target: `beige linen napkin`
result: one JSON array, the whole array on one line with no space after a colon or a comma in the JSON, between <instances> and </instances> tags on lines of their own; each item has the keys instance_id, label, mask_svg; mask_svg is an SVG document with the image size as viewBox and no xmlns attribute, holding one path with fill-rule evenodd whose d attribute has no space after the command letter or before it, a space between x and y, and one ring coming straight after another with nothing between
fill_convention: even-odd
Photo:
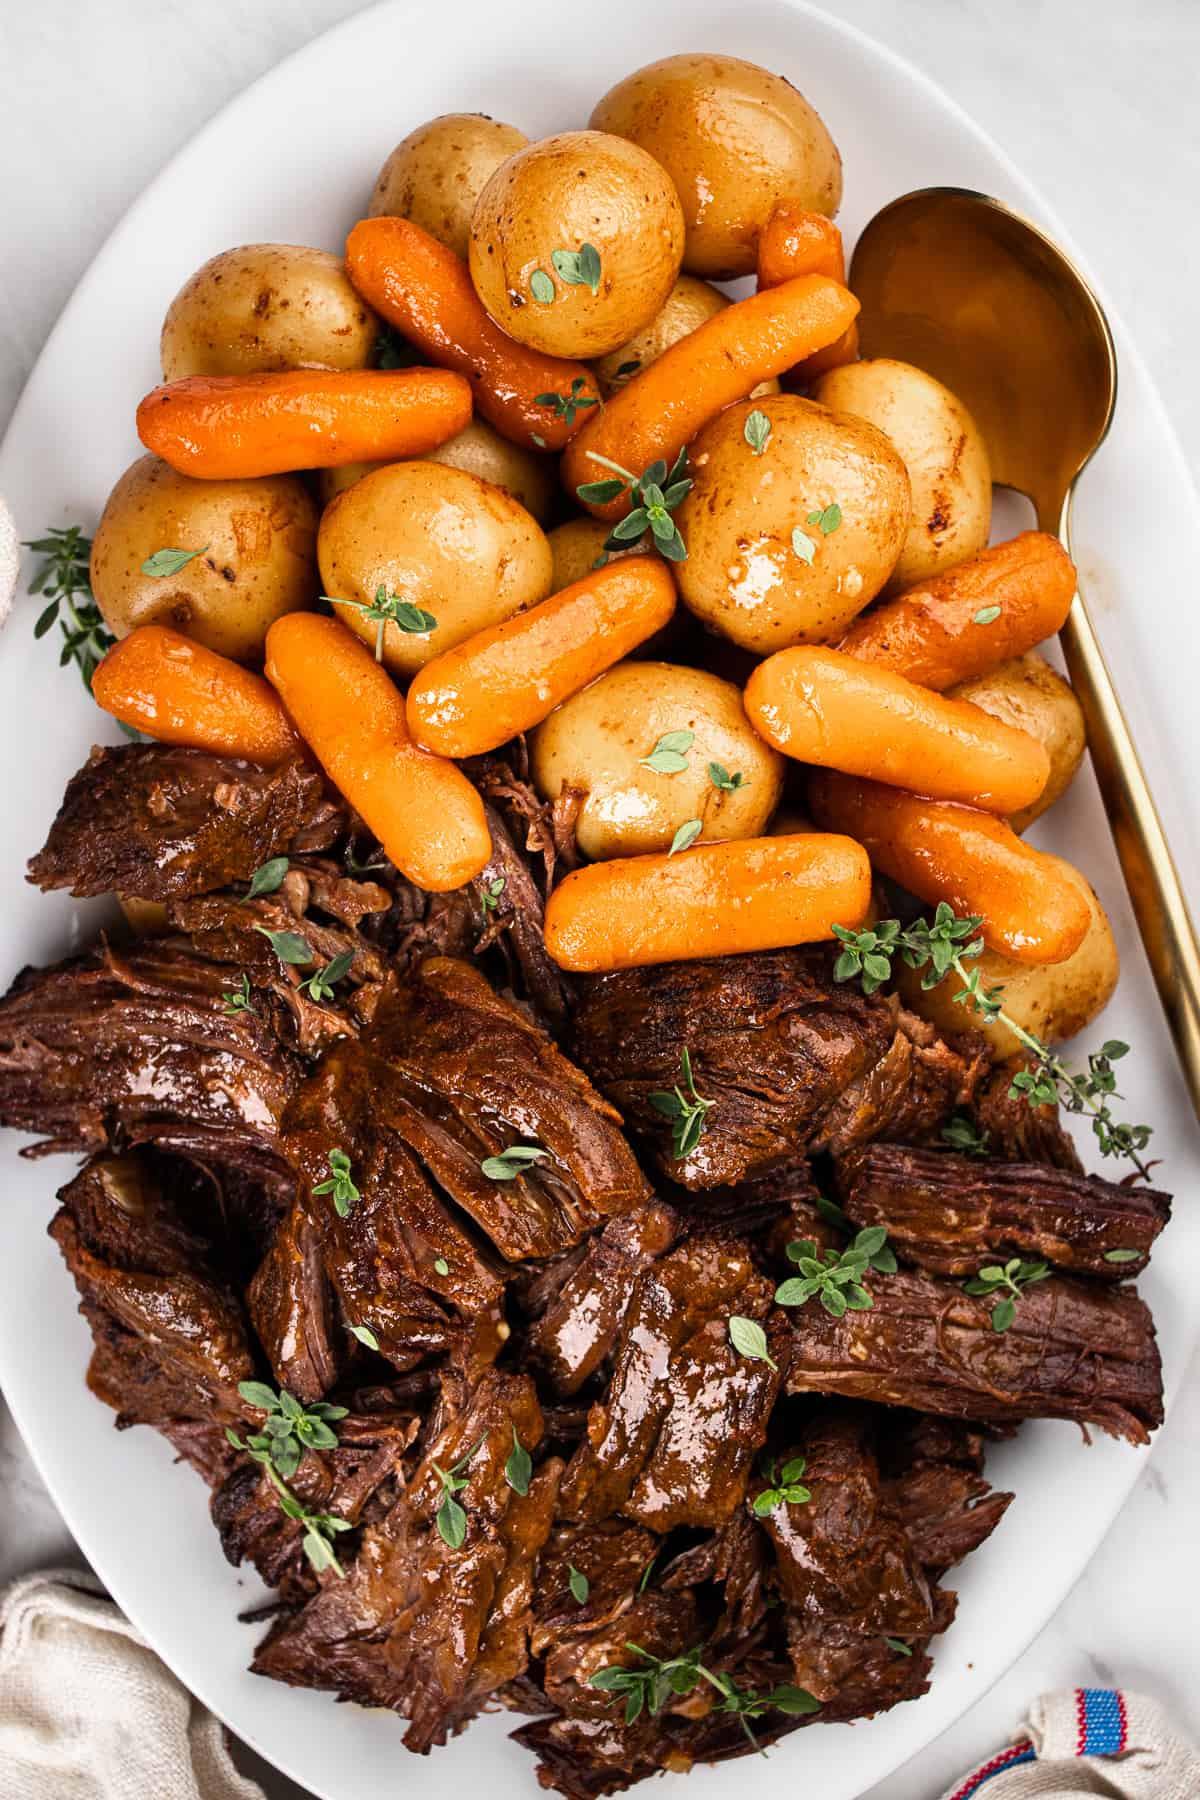
<instances>
[{"instance_id":1,"label":"beige linen napkin","mask_svg":"<svg viewBox=\"0 0 1200 1800\"><path fill-rule=\"evenodd\" d=\"M1105 1796L1109 1800L1200 1800L1200 1753L1176 1728L1158 1704L1145 1696L1106 1689L1074 1689L1045 1695L1035 1702L1028 1720L1011 1744L946 1791L941 1800L1072 1800L1073 1795Z\"/></svg>"},{"instance_id":2,"label":"beige linen napkin","mask_svg":"<svg viewBox=\"0 0 1200 1800\"><path fill-rule=\"evenodd\" d=\"M90 1574L71 1571L49 1571L21 1578L0 1599L0 1795L10 1800L263 1800L262 1789L236 1772L226 1749L222 1726L183 1687L147 1647Z\"/></svg>"}]
</instances>

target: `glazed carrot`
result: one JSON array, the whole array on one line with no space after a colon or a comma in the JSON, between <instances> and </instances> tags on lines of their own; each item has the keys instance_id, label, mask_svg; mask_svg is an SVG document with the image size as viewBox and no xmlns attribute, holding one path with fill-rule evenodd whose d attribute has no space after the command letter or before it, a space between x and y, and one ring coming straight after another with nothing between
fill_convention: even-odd
<instances>
[{"instance_id":1,"label":"glazed carrot","mask_svg":"<svg viewBox=\"0 0 1200 1800\"><path fill-rule=\"evenodd\" d=\"M137 407L137 431L144 445L181 473L205 479L231 479L418 456L459 433L471 419L471 387L463 377L440 369L410 368L397 371L363 370L336 372L299 370L231 376L193 376L155 388Z\"/></svg>"},{"instance_id":2,"label":"glazed carrot","mask_svg":"<svg viewBox=\"0 0 1200 1800\"><path fill-rule=\"evenodd\" d=\"M563 458L563 478L570 492L611 472L592 458L599 454L638 475L656 459L672 462L703 425L729 405L746 398L759 383L777 375L838 338L859 311L858 302L844 287L822 276L806 276L741 300L721 310L671 346L612 396L571 441ZM629 509L626 496L605 504L585 503L596 516L617 517Z\"/></svg>"},{"instance_id":3,"label":"glazed carrot","mask_svg":"<svg viewBox=\"0 0 1200 1800\"><path fill-rule=\"evenodd\" d=\"M939 693L1024 654L1062 629L1077 585L1074 565L1058 540L1039 531L1028 531L1007 542L990 547L880 605L854 623L837 647L855 658L889 669Z\"/></svg>"},{"instance_id":4,"label":"glazed carrot","mask_svg":"<svg viewBox=\"0 0 1200 1800\"><path fill-rule=\"evenodd\" d=\"M483 630L426 665L408 689L407 712L411 734L424 747L445 756L460 757L482 754L540 723L561 702L584 687L670 621L676 602L675 586L665 564L659 558L635 557L610 563L504 623Z\"/></svg>"},{"instance_id":5,"label":"glazed carrot","mask_svg":"<svg viewBox=\"0 0 1200 1800\"><path fill-rule=\"evenodd\" d=\"M965 702L942 697L890 671L862 663L839 651L817 646L798 646L772 654L751 673L744 695L745 711L759 734L780 751L799 760L903 787L935 798L955 800L1007 815L1033 803L1047 783L1050 765L1045 747L1030 735Z\"/></svg>"},{"instance_id":6,"label":"glazed carrot","mask_svg":"<svg viewBox=\"0 0 1200 1800\"><path fill-rule=\"evenodd\" d=\"M845 286L846 276L843 242L840 230L831 219L786 200L775 205L757 242L757 284L759 292L803 275L819 273ZM827 370L855 360L858 354L858 330L853 322L835 342L807 357L791 373L798 384L805 384Z\"/></svg>"},{"instance_id":7,"label":"glazed carrot","mask_svg":"<svg viewBox=\"0 0 1200 1800\"><path fill-rule=\"evenodd\" d=\"M981 933L988 947L1025 964L1061 963L1078 949L1089 928L1091 912L1080 888L1064 876L1056 863L1017 837L1006 823L985 812L945 802L936 802L873 782L820 771L809 778L809 803L817 823L827 829L848 832L864 845L875 868L927 903L948 902L960 916L981 915Z\"/></svg>"},{"instance_id":8,"label":"glazed carrot","mask_svg":"<svg viewBox=\"0 0 1200 1800\"><path fill-rule=\"evenodd\" d=\"M841 835L810 834L729 841L699 846L673 855L648 855L593 863L571 873L553 890L546 905L544 929L547 948L558 966L574 972L593 972L776 948L831 938L833 923L861 924L872 898L870 868L862 846Z\"/></svg>"},{"instance_id":9,"label":"glazed carrot","mask_svg":"<svg viewBox=\"0 0 1200 1800\"><path fill-rule=\"evenodd\" d=\"M490 858L491 844L480 795L464 774L453 764L414 745L407 731L403 697L366 645L333 618L298 611L279 618L267 633L267 678L280 694L294 723L331 780L366 822L396 866L417 886L435 893L457 888L479 874Z\"/></svg>"},{"instance_id":10,"label":"glazed carrot","mask_svg":"<svg viewBox=\"0 0 1200 1800\"><path fill-rule=\"evenodd\" d=\"M303 748L276 694L264 680L238 664L167 627L146 624L133 630L107 653L93 674L92 693L101 708L127 725L160 741L232 756L270 766L302 753Z\"/></svg>"},{"instance_id":11,"label":"glazed carrot","mask_svg":"<svg viewBox=\"0 0 1200 1800\"><path fill-rule=\"evenodd\" d=\"M548 356L509 339L487 314L476 293L466 262L411 220L382 215L358 222L346 244L346 269L355 287L376 311L437 364L471 378L477 411L504 436L525 447L540 438L540 448L559 451L599 403L599 390L590 369L582 363ZM538 395L552 392L569 399L575 387L575 409L538 402Z\"/></svg>"}]
</instances>

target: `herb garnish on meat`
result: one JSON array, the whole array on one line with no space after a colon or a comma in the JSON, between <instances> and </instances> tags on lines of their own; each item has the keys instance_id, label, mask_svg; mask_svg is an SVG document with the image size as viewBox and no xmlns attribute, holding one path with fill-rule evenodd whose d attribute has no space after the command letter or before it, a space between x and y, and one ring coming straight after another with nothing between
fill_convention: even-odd
<instances>
[{"instance_id":1,"label":"herb garnish on meat","mask_svg":"<svg viewBox=\"0 0 1200 1800\"><path fill-rule=\"evenodd\" d=\"M442 1485L442 1498L435 1517L436 1528L443 1541L452 1549L459 1549L465 1540L467 1521L467 1514L455 1496L469 1484L470 1476L465 1471L486 1440L486 1434L447 1470L434 1462L433 1467Z\"/></svg>"},{"instance_id":2,"label":"herb garnish on meat","mask_svg":"<svg viewBox=\"0 0 1200 1800\"><path fill-rule=\"evenodd\" d=\"M1013 1258L1003 1265L991 1265L980 1268L978 1276L965 1283L965 1290L969 1295L994 1297L996 1302L991 1315L992 1329L998 1332L1006 1332L1015 1320L1017 1303L1025 1286L1047 1279L1051 1271L1045 1262L1028 1262Z\"/></svg>"},{"instance_id":3,"label":"herb garnish on meat","mask_svg":"<svg viewBox=\"0 0 1200 1800\"><path fill-rule=\"evenodd\" d=\"M248 900L273 893L280 887L289 867L289 860L287 856L277 856L268 860L255 869L250 879L250 883L244 899Z\"/></svg>"},{"instance_id":4,"label":"herb garnish on meat","mask_svg":"<svg viewBox=\"0 0 1200 1800\"><path fill-rule=\"evenodd\" d=\"M302 1523L304 1527L302 1546L309 1563L317 1574L332 1568L340 1577L346 1573L332 1549L334 1536L353 1528L350 1522L335 1515L309 1510L291 1490L273 1467L270 1450L256 1448L256 1440L243 1441L232 1429L227 1428L225 1435L232 1446L247 1453L264 1468L264 1472L276 1490L279 1506L285 1515Z\"/></svg>"},{"instance_id":5,"label":"herb garnish on meat","mask_svg":"<svg viewBox=\"0 0 1200 1800\"><path fill-rule=\"evenodd\" d=\"M525 1167L547 1157L550 1153L543 1147L536 1144L514 1144L499 1154L483 1159L480 1164L481 1172L491 1181L514 1181Z\"/></svg>"},{"instance_id":6,"label":"herb garnish on meat","mask_svg":"<svg viewBox=\"0 0 1200 1800\"><path fill-rule=\"evenodd\" d=\"M842 1251L820 1250L812 1240L801 1240L787 1245L787 1256L801 1271L799 1276L789 1278L778 1287L775 1294L775 1303L787 1307L800 1306L817 1296L824 1310L836 1318L842 1317L847 1310L864 1311L874 1306L871 1294L861 1280L868 1268L881 1273L896 1273L896 1258L886 1242L888 1232L882 1227L870 1227L859 1232L849 1247Z\"/></svg>"},{"instance_id":7,"label":"herb garnish on meat","mask_svg":"<svg viewBox=\"0 0 1200 1800\"><path fill-rule=\"evenodd\" d=\"M1110 1099L1118 1096L1111 1064L1128 1054L1129 1045L1111 1039L1089 1055L1087 1073L1074 1073L1044 1041L1027 1030L1003 1010L1003 987L981 988L978 969L968 969L967 962L983 953L982 916L959 917L946 902L939 902L932 924L923 917L906 926L896 919L881 920L873 927L855 931L835 924L833 930L843 947L834 968L835 981L860 980L864 992L871 995L891 976L893 959L899 954L910 968L925 970L921 987L928 991L953 972L963 984L953 999L986 1020L1003 1023L1034 1058L1034 1069L1022 1069L1013 1078L1009 1097L1024 1097L1032 1107L1059 1102L1068 1112L1089 1114L1102 1155L1128 1158L1142 1176L1148 1177L1149 1171L1139 1154L1152 1134L1148 1125L1124 1125L1113 1120Z\"/></svg>"},{"instance_id":8,"label":"herb garnish on meat","mask_svg":"<svg viewBox=\"0 0 1200 1800\"><path fill-rule=\"evenodd\" d=\"M720 1696L717 1708L737 1715L751 1744L758 1745L748 1721L772 1709L795 1715L811 1714L819 1710L819 1703L808 1691L786 1683L760 1695L754 1689L739 1690L729 1675L708 1669L701 1660L703 1644L672 1658L659 1658L627 1639L625 1647L643 1660L641 1668L614 1664L593 1673L589 1683L616 1698L625 1697L625 1724L633 1724L644 1710L654 1717L672 1696L683 1696L693 1692L701 1680L708 1682Z\"/></svg>"},{"instance_id":9,"label":"herb garnish on meat","mask_svg":"<svg viewBox=\"0 0 1200 1800\"><path fill-rule=\"evenodd\" d=\"M267 1413L262 1432L247 1440L252 1449L267 1452L274 1468L287 1480L294 1474L306 1450L334 1449L339 1441L331 1423L347 1416L347 1408L323 1402L315 1402L306 1408L286 1388L276 1392L264 1383L251 1380L238 1383L238 1392L245 1401Z\"/></svg>"},{"instance_id":10,"label":"herb garnish on meat","mask_svg":"<svg viewBox=\"0 0 1200 1800\"><path fill-rule=\"evenodd\" d=\"M806 1457L799 1456L789 1460L777 1474L777 1462L773 1458L762 1471L770 1484L757 1494L752 1503L752 1509L757 1516L765 1516L784 1504L803 1504L811 1500L811 1491L800 1482L806 1468Z\"/></svg>"},{"instance_id":11,"label":"herb garnish on meat","mask_svg":"<svg viewBox=\"0 0 1200 1800\"><path fill-rule=\"evenodd\" d=\"M336 1148L329 1152L328 1165L331 1172L329 1179L313 1188L314 1195L331 1194L335 1211L342 1218L347 1217L353 1204L362 1196L352 1178L352 1167L350 1159L344 1150Z\"/></svg>"},{"instance_id":12,"label":"herb garnish on meat","mask_svg":"<svg viewBox=\"0 0 1200 1800\"><path fill-rule=\"evenodd\" d=\"M694 1150L705 1130L707 1114L715 1102L701 1096L696 1089L689 1050L685 1045L681 1051L681 1068L683 1087L678 1085L671 1091L656 1091L649 1094L648 1099L651 1106L664 1117L672 1121L672 1143L675 1160L684 1160Z\"/></svg>"}]
</instances>

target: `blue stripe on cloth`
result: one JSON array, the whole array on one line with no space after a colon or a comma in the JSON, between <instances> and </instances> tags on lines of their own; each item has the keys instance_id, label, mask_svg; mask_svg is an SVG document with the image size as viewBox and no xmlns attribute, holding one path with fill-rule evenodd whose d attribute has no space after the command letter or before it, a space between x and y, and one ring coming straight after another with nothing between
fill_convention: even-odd
<instances>
[{"instance_id":1,"label":"blue stripe on cloth","mask_svg":"<svg viewBox=\"0 0 1200 1800\"><path fill-rule=\"evenodd\" d=\"M1122 1711L1117 1692L1113 1690L1093 1689L1082 1689L1085 1711L1085 1740L1082 1754L1090 1756L1112 1756L1120 1753L1124 1747L1124 1735Z\"/></svg>"}]
</instances>

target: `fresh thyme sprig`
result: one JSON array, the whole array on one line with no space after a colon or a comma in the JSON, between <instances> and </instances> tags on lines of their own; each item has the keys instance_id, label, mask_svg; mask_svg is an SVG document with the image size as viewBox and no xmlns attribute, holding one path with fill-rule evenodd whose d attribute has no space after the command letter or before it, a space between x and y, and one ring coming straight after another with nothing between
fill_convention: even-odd
<instances>
[{"instance_id":1,"label":"fresh thyme sprig","mask_svg":"<svg viewBox=\"0 0 1200 1800\"><path fill-rule=\"evenodd\" d=\"M480 903L485 919L497 911L506 887L506 879L502 876L493 879L484 885L479 895Z\"/></svg>"},{"instance_id":2,"label":"fresh thyme sprig","mask_svg":"<svg viewBox=\"0 0 1200 1800\"><path fill-rule=\"evenodd\" d=\"M74 660L89 693L96 666L116 641L105 625L91 590L89 564L91 542L78 526L50 528L44 538L27 542L25 547L44 559L34 571L28 590L31 595L43 597L48 602L33 626L35 639L43 638L57 622L62 635L60 667Z\"/></svg>"},{"instance_id":3,"label":"fresh thyme sprig","mask_svg":"<svg viewBox=\"0 0 1200 1800\"><path fill-rule=\"evenodd\" d=\"M946 902L938 903L932 924L923 917L906 926L894 918L858 931L835 925L832 929L843 947L834 968L835 981L858 979L868 995L891 977L893 959L899 954L910 968L924 971L922 989L931 989L953 972L963 984L953 999L985 1019L1005 1025L1034 1059L1034 1067L1014 1074L1009 1097L1024 1097L1032 1107L1058 1101L1069 1112L1089 1115L1102 1155L1128 1158L1144 1178L1150 1171L1139 1154L1150 1140L1151 1127L1119 1123L1112 1117L1111 1100L1119 1097L1111 1064L1128 1054L1129 1045L1110 1039L1088 1057L1087 1073L1073 1072L1047 1044L1004 1011L1002 986L982 987L979 970L966 965L982 953L981 916L958 917Z\"/></svg>"},{"instance_id":4,"label":"fresh thyme sprig","mask_svg":"<svg viewBox=\"0 0 1200 1800\"><path fill-rule=\"evenodd\" d=\"M598 402L597 398L584 395L586 383L582 377L577 377L572 380L569 393L546 391L535 396L535 405L552 407L555 418L561 418L567 427L573 426L580 410L596 406Z\"/></svg>"},{"instance_id":5,"label":"fresh thyme sprig","mask_svg":"<svg viewBox=\"0 0 1200 1800\"><path fill-rule=\"evenodd\" d=\"M672 1091L655 1091L648 1095L649 1104L664 1117L672 1121L672 1142L674 1158L679 1161L686 1159L696 1147L706 1128L708 1114L715 1102L700 1095L695 1085L689 1049L685 1046L681 1049L681 1070L683 1086L676 1085Z\"/></svg>"},{"instance_id":6,"label":"fresh thyme sprig","mask_svg":"<svg viewBox=\"0 0 1200 1800\"><path fill-rule=\"evenodd\" d=\"M251 876L247 892L243 898L243 902L275 892L279 889L289 869L289 860L287 856L277 856L266 861L255 869Z\"/></svg>"},{"instance_id":7,"label":"fresh thyme sprig","mask_svg":"<svg viewBox=\"0 0 1200 1800\"><path fill-rule=\"evenodd\" d=\"M364 619L377 623L375 654L376 661L382 662L386 627L390 623L404 634L424 635L436 630L438 622L434 615L396 594L387 592L386 583L380 583L371 603L326 595L320 596L334 606L350 607L362 612Z\"/></svg>"},{"instance_id":8,"label":"fresh thyme sprig","mask_svg":"<svg viewBox=\"0 0 1200 1800\"><path fill-rule=\"evenodd\" d=\"M787 1256L801 1271L800 1275L784 1281L777 1289L774 1297L777 1304L788 1307L801 1306L816 1296L830 1316L841 1318L847 1310L870 1310L874 1304L871 1292L862 1284L867 1268L889 1275L897 1269L896 1257L886 1242L887 1234L884 1227L869 1227L859 1232L849 1247L843 1250L820 1250L812 1240L801 1240L787 1245Z\"/></svg>"},{"instance_id":9,"label":"fresh thyme sprig","mask_svg":"<svg viewBox=\"0 0 1200 1800\"><path fill-rule=\"evenodd\" d=\"M355 951L345 951L337 955L300 984L300 991L307 992L314 1002L321 1003L334 997L336 986L349 972L355 959Z\"/></svg>"},{"instance_id":10,"label":"fresh thyme sprig","mask_svg":"<svg viewBox=\"0 0 1200 1800\"><path fill-rule=\"evenodd\" d=\"M777 1474L777 1462L773 1459L762 1469L768 1485L757 1494L752 1503L752 1509L757 1516L764 1517L784 1504L803 1504L811 1500L811 1491L800 1481L806 1470L806 1458L799 1456L788 1461Z\"/></svg>"},{"instance_id":11,"label":"fresh thyme sprig","mask_svg":"<svg viewBox=\"0 0 1200 1800\"><path fill-rule=\"evenodd\" d=\"M255 1381L243 1381L238 1384L238 1392L245 1401L267 1413L262 1432L247 1441L253 1450L266 1451L274 1468L287 1480L294 1474L306 1450L334 1449L339 1441L331 1423L347 1416L347 1408L318 1401L306 1409L286 1388L276 1392L265 1384Z\"/></svg>"},{"instance_id":12,"label":"fresh thyme sprig","mask_svg":"<svg viewBox=\"0 0 1200 1800\"><path fill-rule=\"evenodd\" d=\"M670 1658L660 1658L628 1639L624 1647L641 1659L641 1666L610 1665L593 1673L589 1684L611 1695L613 1701L623 1697L625 1701L624 1723L631 1726L645 1710L651 1717L657 1715L672 1696L684 1696L694 1691L701 1681L707 1682L719 1696L717 1709L737 1715L751 1744L758 1748L749 1721L772 1709L795 1715L807 1715L819 1711L819 1703L807 1691L787 1683L761 1694L752 1689L740 1690L727 1674L707 1668L702 1660L703 1643L684 1653Z\"/></svg>"},{"instance_id":13,"label":"fresh thyme sprig","mask_svg":"<svg viewBox=\"0 0 1200 1800\"><path fill-rule=\"evenodd\" d=\"M469 1485L470 1476L465 1471L486 1440L486 1434L447 1470L436 1463L432 1465L441 1483L442 1497L435 1518L436 1529L443 1540L451 1549L459 1549L465 1540L467 1521L466 1512L455 1496Z\"/></svg>"},{"instance_id":14,"label":"fresh thyme sprig","mask_svg":"<svg viewBox=\"0 0 1200 1800\"><path fill-rule=\"evenodd\" d=\"M507 1182L515 1180L527 1167L546 1158L551 1153L537 1143L527 1144L518 1143L510 1146L503 1151L480 1161L480 1172L490 1180Z\"/></svg>"},{"instance_id":15,"label":"fresh thyme sprig","mask_svg":"<svg viewBox=\"0 0 1200 1800\"><path fill-rule=\"evenodd\" d=\"M656 460L638 476L621 465L594 451L587 452L589 459L613 472L613 477L579 485L576 491L580 499L589 504L604 504L615 500L628 490L632 510L612 529L604 550L619 549L650 531L654 547L667 560L684 561L687 554L685 543L671 515L689 493L693 484L687 473L688 457L684 447L669 472L666 460Z\"/></svg>"},{"instance_id":16,"label":"fresh thyme sprig","mask_svg":"<svg viewBox=\"0 0 1200 1800\"><path fill-rule=\"evenodd\" d=\"M1004 1265L991 1265L981 1268L977 1277L965 1282L965 1291L972 1296L990 1296L997 1300L991 1314L991 1323L994 1331L1002 1333L1008 1330L1015 1318L1016 1306L1025 1287L1046 1279L1051 1273L1046 1262L1026 1262L1013 1257Z\"/></svg>"},{"instance_id":17,"label":"fresh thyme sprig","mask_svg":"<svg viewBox=\"0 0 1200 1800\"><path fill-rule=\"evenodd\" d=\"M333 1148L328 1153L329 1178L312 1189L314 1195L331 1194L335 1211L340 1218L347 1217L352 1207L361 1197L360 1192L352 1177L352 1165L349 1155L341 1148Z\"/></svg>"},{"instance_id":18,"label":"fresh thyme sprig","mask_svg":"<svg viewBox=\"0 0 1200 1800\"><path fill-rule=\"evenodd\" d=\"M235 1016L241 1013L251 1013L255 1011L248 974L243 970L240 975L240 984L236 988L223 990L223 1012L228 1015Z\"/></svg>"},{"instance_id":19,"label":"fresh thyme sprig","mask_svg":"<svg viewBox=\"0 0 1200 1800\"><path fill-rule=\"evenodd\" d=\"M960 1115L955 1115L941 1128L940 1138L947 1146L965 1154L981 1157L987 1157L990 1133L986 1129L981 1132L972 1121Z\"/></svg>"},{"instance_id":20,"label":"fresh thyme sprig","mask_svg":"<svg viewBox=\"0 0 1200 1800\"><path fill-rule=\"evenodd\" d=\"M309 1563L317 1574L331 1568L341 1577L345 1572L332 1549L334 1536L353 1529L351 1522L337 1516L308 1509L286 1484L273 1466L270 1450L256 1447L257 1439L243 1441L233 1430L226 1428L226 1437L232 1446L247 1453L260 1465L276 1490L280 1507L286 1516L296 1519L304 1526L302 1546Z\"/></svg>"}]
</instances>

